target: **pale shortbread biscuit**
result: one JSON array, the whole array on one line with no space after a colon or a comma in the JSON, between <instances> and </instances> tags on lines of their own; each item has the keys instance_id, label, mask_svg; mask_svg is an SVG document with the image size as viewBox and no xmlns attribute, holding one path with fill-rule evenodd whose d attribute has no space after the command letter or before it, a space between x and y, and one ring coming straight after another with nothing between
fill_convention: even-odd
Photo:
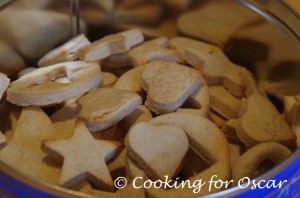
<instances>
[{"instance_id":1,"label":"pale shortbread biscuit","mask_svg":"<svg viewBox=\"0 0 300 198\"><path fill-rule=\"evenodd\" d=\"M196 49L188 48L185 53L185 57L186 61L194 67L200 70L206 80L208 85L221 85L227 89L231 93L236 96L240 98L244 96L245 84L242 79L242 76L249 75L249 72L244 68L236 65L230 62L230 61L221 51L217 51L213 53L207 52L201 49Z\"/></svg>"},{"instance_id":2,"label":"pale shortbread biscuit","mask_svg":"<svg viewBox=\"0 0 300 198\"><path fill-rule=\"evenodd\" d=\"M176 37L169 39L170 47L174 49L179 53L181 57L186 59L186 61L202 71L207 81L208 85L222 84L226 85L231 86L233 92L237 91L238 92L233 94L244 95L242 87L244 87L243 77L241 75L251 75L247 71L231 63L219 47L197 40L184 37ZM226 81L232 81L237 85L231 85L231 83ZM221 78L225 78L225 77L229 79L223 79L223 83ZM224 71L228 69L230 71Z\"/></svg>"},{"instance_id":3,"label":"pale shortbread biscuit","mask_svg":"<svg viewBox=\"0 0 300 198\"><path fill-rule=\"evenodd\" d=\"M112 173L115 171L117 171L121 169L125 169L125 158L127 150L125 147L114 160L113 158L113 161L108 164L108 168L111 174Z\"/></svg>"},{"instance_id":4,"label":"pale shortbread biscuit","mask_svg":"<svg viewBox=\"0 0 300 198\"><path fill-rule=\"evenodd\" d=\"M25 57L33 59L41 57L52 49L57 45L65 41L69 38L70 34L70 18L68 14L64 14L57 12L45 10L40 10L17 8L12 8L5 11L1 17L0 21L1 27L1 32L3 33L3 37L15 49L21 54Z\"/></svg>"},{"instance_id":5,"label":"pale shortbread biscuit","mask_svg":"<svg viewBox=\"0 0 300 198\"><path fill-rule=\"evenodd\" d=\"M125 24L119 24L118 23L117 28L124 30L135 28L139 28L143 33L146 37L152 38L163 37L171 37L178 36L178 32L175 23L176 25L176 20L175 18L170 16L170 17L167 18L163 20L158 24L154 27L151 26L141 25L131 23Z\"/></svg>"},{"instance_id":6,"label":"pale shortbread biscuit","mask_svg":"<svg viewBox=\"0 0 300 198\"><path fill-rule=\"evenodd\" d=\"M21 106L28 106L32 105L41 106L60 103L66 100L78 97L89 91L93 88L100 84L101 78L100 66L96 63L79 61L71 62L62 63L38 69L23 76L17 80L13 82L7 91L7 100L12 103ZM65 77L69 79L71 83L52 82L61 77Z\"/></svg>"},{"instance_id":7,"label":"pale shortbread biscuit","mask_svg":"<svg viewBox=\"0 0 300 198\"><path fill-rule=\"evenodd\" d=\"M42 57L38 62L38 66L41 67L47 66L64 62L72 61L76 60L79 56L79 50L82 48L87 46L91 44L89 40L87 39L85 35L81 34L77 36L68 41L64 44L52 50Z\"/></svg>"},{"instance_id":8,"label":"pale shortbread biscuit","mask_svg":"<svg viewBox=\"0 0 300 198\"><path fill-rule=\"evenodd\" d=\"M111 88L101 88L91 92L79 99L78 103L80 104L81 108L80 114L79 116L84 119L85 122L90 131L100 131L107 128L111 127L117 123L125 117L130 114L142 103L142 99L138 94L131 92L123 90Z\"/></svg>"},{"instance_id":9,"label":"pale shortbread biscuit","mask_svg":"<svg viewBox=\"0 0 300 198\"><path fill-rule=\"evenodd\" d=\"M178 109L186 100L200 85L200 80L201 76L200 72L195 69L187 67L187 66L172 62L156 61L144 64L145 68L142 75L141 82L143 89L147 91L147 100L145 103L148 108L152 111L158 114L162 114L172 112Z\"/></svg>"},{"instance_id":10,"label":"pale shortbread biscuit","mask_svg":"<svg viewBox=\"0 0 300 198\"><path fill-rule=\"evenodd\" d=\"M100 131L96 131L96 132L92 134L95 139L106 140L112 140L115 135L115 134L119 132L117 123L116 125L113 126L106 129Z\"/></svg>"},{"instance_id":11,"label":"pale shortbread biscuit","mask_svg":"<svg viewBox=\"0 0 300 198\"><path fill-rule=\"evenodd\" d=\"M205 169L209 167L209 166L194 150L190 148L187 153L185 157L184 163L182 168L182 172L183 172L185 178L188 178L193 176L200 172L204 171Z\"/></svg>"},{"instance_id":12,"label":"pale shortbread biscuit","mask_svg":"<svg viewBox=\"0 0 300 198\"><path fill-rule=\"evenodd\" d=\"M10 83L10 79L4 74L0 73L0 99L1 101L2 97L6 91Z\"/></svg>"},{"instance_id":13,"label":"pale shortbread biscuit","mask_svg":"<svg viewBox=\"0 0 300 198\"><path fill-rule=\"evenodd\" d=\"M292 153L289 149L282 145L276 142L267 142L265 143L261 143L251 148L242 155L235 163L233 168L232 169L232 174L233 184L236 185L238 184L239 180L245 177L248 177L252 179L255 173L255 171L261 163L265 160L270 160L277 165L290 156Z\"/></svg>"},{"instance_id":14,"label":"pale shortbread biscuit","mask_svg":"<svg viewBox=\"0 0 300 198\"><path fill-rule=\"evenodd\" d=\"M127 151L125 155L125 167L126 177L130 180L132 181L133 180L136 178L142 173L145 175L143 179L146 180L149 178L146 174L145 171L140 168L137 164L130 156Z\"/></svg>"},{"instance_id":15,"label":"pale shortbread biscuit","mask_svg":"<svg viewBox=\"0 0 300 198\"><path fill-rule=\"evenodd\" d=\"M29 176L35 179L57 185L60 171L56 162L46 158L48 156L40 149L41 141L45 138L52 138L56 135L56 130L49 118L39 107L24 107L21 113L21 115L13 132L13 136L7 143L0 151L0 160L8 165L24 174Z\"/></svg>"},{"instance_id":16,"label":"pale shortbread biscuit","mask_svg":"<svg viewBox=\"0 0 300 198\"><path fill-rule=\"evenodd\" d=\"M119 78L114 85L114 88L124 90L126 90L141 94L143 90L143 89L140 82L141 78L143 72L145 67L144 66L141 66L131 69L125 73L121 76Z\"/></svg>"},{"instance_id":17,"label":"pale shortbread biscuit","mask_svg":"<svg viewBox=\"0 0 300 198\"><path fill-rule=\"evenodd\" d=\"M124 118L121 122L121 126L124 130L128 131L130 127L134 125L135 124L142 122L147 122L153 118L151 111L145 106L143 105L141 105L137 108L136 108L134 112L133 112L129 115Z\"/></svg>"},{"instance_id":18,"label":"pale shortbread biscuit","mask_svg":"<svg viewBox=\"0 0 300 198\"><path fill-rule=\"evenodd\" d=\"M80 108L79 108L78 104L74 103L73 104L67 105L63 107L51 115L50 118L53 124L57 131L55 138L59 139L63 139L72 137L73 133L74 133L75 123L77 119L79 112Z\"/></svg>"},{"instance_id":19,"label":"pale shortbread biscuit","mask_svg":"<svg viewBox=\"0 0 300 198\"><path fill-rule=\"evenodd\" d=\"M119 68L126 67L132 65L131 59L130 58L128 52L124 52L124 53L115 54L108 57L102 60L101 59L101 64L103 67L112 68Z\"/></svg>"},{"instance_id":20,"label":"pale shortbread biscuit","mask_svg":"<svg viewBox=\"0 0 300 198\"><path fill-rule=\"evenodd\" d=\"M235 165L239 160L240 158L246 150L245 146L239 142L233 141L229 139L228 141L229 145L230 156L231 170L231 175L233 171L233 169Z\"/></svg>"},{"instance_id":21,"label":"pale shortbread biscuit","mask_svg":"<svg viewBox=\"0 0 300 198\"><path fill-rule=\"evenodd\" d=\"M221 128L226 124L227 120L227 119L223 117L219 114L216 112L212 110L211 110L208 117L209 117L210 120L214 123L220 128Z\"/></svg>"},{"instance_id":22,"label":"pale shortbread biscuit","mask_svg":"<svg viewBox=\"0 0 300 198\"><path fill-rule=\"evenodd\" d=\"M237 137L237 133L236 131L239 123L239 119L230 119L229 121L228 119L224 126L222 126L221 130L223 131L227 138L235 141L240 142L240 140L238 136Z\"/></svg>"},{"instance_id":23,"label":"pale shortbread biscuit","mask_svg":"<svg viewBox=\"0 0 300 198\"><path fill-rule=\"evenodd\" d=\"M297 138L296 142L296 146L299 147L300 147L300 98L296 98L300 96L300 95L296 96L286 96L284 97L285 111L285 118L291 127L295 134Z\"/></svg>"},{"instance_id":24,"label":"pale shortbread biscuit","mask_svg":"<svg viewBox=\"0 0 300 198\"><path fill-rule=\"evenodd\" d=\"M100 188L111 190L113 189L113 182L106 164L115 154L117 149L122 143L115 141L96 140L90 133L82 120L77 120L75 126L75 130L73 136L69 139L60 139L44 140L42 143L45 152L55 157L58 155L63 157L63 164L62 169L59 180L59 185L69 188L78 184L85 180L85 179L91 182Z\"/></svg>"},{"instance_id":25,"label":"pale shortbread biscuit","mask_svg":"<svg viewBox=\"0 0 300 198\"><path fill-rule=\"evenodd\" d=\"M177 52L171 49L166 48L168 45L168 39L164 37L160 37L162 38L158 38L145 42L138 46L132 49L129 53L129 57L131 58L133 66L136 67L148 63L146 62L157 61L165 61L178 62L182 62Z\"/></svg>"},{"instance_id":26,"label":"pale shortbread biscuit","mask_svg":"<svg viewBox=\"0 0 300 198\"><path fill-rule=\"evenodd\" d=\"M192 177L189 178L190 182L193 182L200 179L204 182L204 181L208 182L213 175L217 175L218 179L223 181L227 181L230 177L230 161L228 143L224 135L220 129L213 123L204 117L186 113L181 113L178 112L174 113L166 114L149 121L149 124L156 125L164 124L176 126L184 130L189 140L190 147L199 155L204 159L204 160L210 167L201 172L198 173ZM152 188L147 190L147 194L152 197L189 197L198 196L211 193L217 192L222 190L222 188L214 188L212 187L209 191L209 185L207 186L202 186L200 193L193 193L193 190L187 188L171 189L167 191L162 189L154 189Z\"/></svg>"},{"instance_id":27,"label":"pale shortbread biscuit","mask_svg":"<svg viewBox=\"0 0 300 198\"><path fill-rule=\"evenodd\" d=\"M180 55L182 59L184 59L186 50L189 49L196 49L207 51L205 52L210 53L221 52L222 50L218 47L214 45L201 41L193 39L186 37L174 37L169 40L170 49L171 48L177 51Z\"/></svg>"},{"instance_id":28,"label":"pale shortbread biscuit","mask_svg":"<svg viewBox=\"0 0 300 198\"><path fill-rule=\"evenodd\" d=\"M23 69L18 72L18 78L20 78L24 75L29 73L37 69L38 68L32 67L27 67Z\"/></svg>"},{"instance_id":29,"label":"pale shortbread biscuit","mask_svg":"<svg viewBox=\"0 0 300 198\"><path fill-rule=\"evenodd\" d=\"M213 86L208 88L209 92L211 104L212 109L223 117L227 119L237 119L240 111L241 101L237 98L231 94L224 88L220 86Z\"/></svg>"},{"instance_id":30,"label":"pale shortbread biscuit","mask_svg":"<svg viewBox=\"0 0 300 198\"><path fill-rule=\"evenodd\" d=\"M25 64L23 59L16 51L3 41L2 42L0 38L0 72L2 72L10 76L16 76L17 73L25 67Z\"/></svg>"},{"instance_id":31,"label":"pale shortbread biscuit","mask_svg":"<svg viewBox=\"0 0 300 198\"><path fill-rule=\"evenodd\" d=\"M202 6L197 9L187 12L180 16L177 22L177 27L181 33L190 37L195 38L206 41L210 43L213 43L219 46L224 47L232 34L234 32L240 28L248 24L261 20L261 18L254 13L248 10L235 2L219 1L206 1L204 6ZM223 15L226 14L226 17Z\"/></svg>"},{"instance_id":32,"label":"pale shortbread biscuit","mask_svg":"<svg viewBox=\"0 0 300 198\"><path fill-rule=\"evenodd\" d=\"M194 108L180 108L176 111L181 112L192 113L197 115L202 116L208 117L209 115L211 104L210 100L209 89L204 79L202 77L200 80L200 86L195 92L190 95L185 103Z\"/></svg>"},{"instance_id":33,"label":"pale shortbread biscuit","mask_svg":"<svg viewBox=\"0 0 300 198\"><path fill-rule=\"evenodd\" d=\"M105 87L114 85L114 84L118 79L113 73L107 72L103 72L101 73L102 75L102 80L101 87Z\"/></svg>"},{"instance_id":34,"label":"pale shortbread biscuit","mask_svg":"<svg viewBox=\"0 0 300 198\"><path fill-rule=\"evenodd\" d=\"M267 142L278 142L285 145L289 146L295 144L296 136L292 130L282 117L277 110L269 100L263 96L255 94L250 96L247 100L243 102L241 110L241 116L240 121L237 128L237 134L240 140L247 146L253 146L260 143Z\"/></svg>"},{"instance_id":35,"label":"pale shortbread biscuit","mask_svg":"<svg viewBox=\"0 0 300 198\"><path fill-rule=\"evenodd\" d=\"M162 5L158 3L153 2L151 3L147 3L135 6L135 7L129 9L125 8L121 5L118 6L115 11L113 17L114 23L119 24L133 23L134 24L154 24L158 23L162 16L164 10Z\"/></svg>"},{"instance_id":36,"label":"pale shortbread biscuit","mask_svg":"<svg viewBox=\"0 0 300 198\"><path fill-rule=\"evenodd\" d=\"M160 179L164 179L164 176L167 175L171 178L176 175L180 169L183 162L184 157L188 149L189 145L188 140L183 130L177 127L170 125L157 125L157 126L145 123L140 123L133 126L130 130L126 139L126 144L128 148L128 153L131 158L144 170L149 177L155 180Z\"/></svg>"},{"instance_id":37,"label":"pale shortbread biscuit","mask_svg":"<svg viewBox=\"0 0 300 198\"><path fill-rule=\"evenodd\" d=\"M94 42L90 45L80 50L80 58L86 61L99 61L110 56L111 55L126 52L130 50L130 48L144 41L144 38L142 32L138 29L134 29L130 30L106 36Z\"/></svg>"}]
</instances>

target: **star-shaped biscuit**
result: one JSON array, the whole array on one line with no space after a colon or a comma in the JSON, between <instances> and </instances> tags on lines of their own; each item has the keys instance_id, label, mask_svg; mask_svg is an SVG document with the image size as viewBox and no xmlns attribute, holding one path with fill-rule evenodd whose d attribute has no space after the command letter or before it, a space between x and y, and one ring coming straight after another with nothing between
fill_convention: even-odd
<instances>
[{"instance_id":1,"label":"star-shaped biscuit","mask_svg":"<svg viewBox=\"0 0 300 198\"><path fill-rule=\"evenodd\" d=\"M101 189L109 190L113 190L113 182L111 176L107 167L106 162L112 158L116 152L121 143L116 141L110 141L98 140L94 139L86 127L82 120L77 120L75 126L75 130L73 135L70 139L54 140L45 140L41 143L44 147L44 150L50 155L56 155L63 156L64 160L60 177L59 182L60 185L66 187L71 187L85 180L87 180L91 182Z\"/></svg>"}]
</instances>

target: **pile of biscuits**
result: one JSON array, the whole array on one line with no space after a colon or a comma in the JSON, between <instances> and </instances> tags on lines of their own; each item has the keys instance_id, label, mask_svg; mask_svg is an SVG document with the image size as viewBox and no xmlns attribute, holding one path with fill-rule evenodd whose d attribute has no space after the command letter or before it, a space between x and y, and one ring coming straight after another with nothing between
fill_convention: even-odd
<instances>
[{"instance_id":1,"label":"pile of biscuits","mask_svg":"<svg viewBox=\"0 0 300 198\"><path fill-rule=\"evenodd\" d=\"M239 180L244 177L255 178L286 159L300 144L300 95L284 96L284 89L290 85L279 82L271 88L257 83L247 69L230 61L223 51L234 32L248 32L250 39L258 24L264 26L259 16L233 2L218 1L166 0L161 1L131 0L94 0L81 2L81 34L69 40L69 1L35 0L19 0L14 6L0 13L0 107L0 161L28 176L37 180L95 196L107 197L194 197L221 191L237 185ZM147 181L165 181L166 177L172 181L207 182L196 194L193 188L133 188L133 182L139 177L138 187ZM281 97L285 110L278 111L265 92ZM213 187L207 184L215 175L219 181L233 181L229 186ZM128 182L126 187L117 190L115 181L121 177L126 178ZM223 10L227 10L227 17L216 15ZM292 87L288 93L294 93L298 88ZM216 44L212 45L197 39ZM188 37L179 36L180 33Z\"/></svg>"},{"instance_id":2,"label":"pile of biscuits","mask_svg":"<svg viewBox=\"0 0 300 198\"><path fill-rule=\"evenodd\" d=\"M300 96L285 96L285 112L281 115L262 89L258 87L250 72L243 67L232 63L219 47L200 41L184 37L160 37L146 41L141 29L131 29L126 31L110 34L91 43L85 35L81 34L49 52L38 61L39 68L27 68L19 73L19 78L11 82L6 75L0 73L1 120L0 147L0 161L33 178L55 185L102 197L193 197L221 191L226 188L210 188L207 184L197 193L188 188L158 189L154 187L135 189L129 184L136 178L140 176L144 182L149 179L153 181L164 180L164 178L196 181L201 179L207 183L215 174L219 180L225 181L234 180L232 186L237 185L236 181L244 177L254 178L272 167L268 161L275 165L285 160L300 143L299 117L300 113ZM129 183L125 188L118 190L114 187L114 180L119 177L126 177Z\"/></svg>"}]
</instances>

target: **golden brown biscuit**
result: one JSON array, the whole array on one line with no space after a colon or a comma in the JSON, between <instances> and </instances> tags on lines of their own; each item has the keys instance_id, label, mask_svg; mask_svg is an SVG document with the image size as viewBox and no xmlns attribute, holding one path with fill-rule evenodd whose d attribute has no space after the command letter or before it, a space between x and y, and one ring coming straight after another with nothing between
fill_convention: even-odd
<instances>
[{"instance_id":1,"label":"golden brown biscuit","mask_svg":"<svg viewBox=\"0 0 300 198\"><path fill-rule=\"evenodd\" d=\"M278 143L274 142L265 142L267 143L262 143L257 145L253 147L247 151L237 160L232 169L232 174L233 184L236 185L238 181L244 177L246 177L253 178L255 171L260 164L265 160L268 159L272 161L273 163L278 164L284 160L289 156L291 155L291 151L289 149L282 145Z\"/></svg>"},{"instance_id":2,"label":"golden brown biscuit","mask_svg":"<svg viewBox=\"0 0 300 198\"><path fill-rule=\"evenodd\" d=\"M96 185L100 188L111 190L113 189L113 182L108 169L106 165L107 161L112 158L115 154L117 149L122 143L115 141L110 141L98 140L94 139L86 127L83 121L77 119L75 126L75 130L73 136L69 139L62 139L44 140L42 143L45 153L46 151L49 155L58 156L56 155L63 156L64 160L60 177L59 181L59 185L66 187L71 187L81 182L86 179Z\"/></svg>"},{"instance_id":3,"label":"golden brown biscuit","mask_svg":"<svg viewBox=\"0 0 300 198\"><path fill-rule=\"evenodd\" d=\"M202 179L202 181L209 181L213 175L217 175L218 179L225 181L229 179L230 175L230 161L228 143L224 135L220 129L213 123L204 117L198 116L192 114L175 112L177 113L166 114L149 121L149 124L156 125L162 124L166 124L173 125L179 127L184 130L189 140L190 147L198 153L210 167L201 172L198 173L192 177L189 178L190 182L194 182L196 180ZM199 193L194 193L192 189L186 189L188 188L180 189L173 189L169 190L155 189L152 188L147 190L148 195L154 197L189 197L198 196L215 192L221 191L222 189L213 188L209 190L209 186L204 185Z\"/></svg>"},{"instance_id":4,"label":"golden brown biscuit","mask_svg":"<svg viewBox=\"0 0 300 198\"><path fill-rule=\"evenodd\" d=\"M66 100L78 97L89 91L100 84L101 78L100 66L96 63L79 61L71 62L62 63L38 69L23 76L17 80L12 83L7 92L7 100L14 104L21 106L28 106L32 105L41 106L60 103ZM71 82L69 83L65 83L55 82L56 78L65 77Z\"/></svg>"},{"instance_id":5,"label":"golden brown biscuit","mask_svg":"<svg viewBox=\"0 0 300 198\"><path fill-rule=\"evenodd\" d=\"M58 168L58 164L50 159L46 158L48 156L40 149L41 141L45 138L51 138L55 137L56 131L52 123L47 115L38 107L24 107L21 113L21 115L18 121L12 137L7 143L0 151L0 160L24 174L36 179L53 184L57 185L60 172L60 169Z\"/></svg>"},{"instance_id":6,"label":"golden brown biscuit","mask_svg":"<svg viewBox=\"0 0 300 198\"><path fill-rule=\"evenodd\" d=\"M83 118L86 124L90 131L100 131L108 128L116 124L125 117L130 114L142 103L142 99L138 94L131 92L123 90L111 88L101 88L91 92L79 99L78 103L80 104L81 108L80 112L79 117Z\"/></svg>"},{"instance_id":7,"label":"golden brown biscuit","mask_svg":"<svg viewBox=\"0 0 300 198\"><path fill-rule=\"evenodd\" d=\"M177 127L170 125L153 125L145 123L139 123L131 127L126 139L126 144L128 148L128 153L129 155L148 176L155 180L162 179L167 175L171 178L173 178L179 170L189 146L188 140L183 130ZM174 152L177 155L173 155Z\"/></svg>"},{"instance_id":8,"label":"golden brown biscuit","mask_svg":"<svg viewBox=\"0 0 300 198\"><path fill-rule=\"evenodd\" d=\"M213 86L208 88L209 92L212 110L213 110L219 114L223 117L227 119L234 119L238 118L238 115L240 111L241 101L228 92L226 89L220 86Z\"/></svg>"},{"instance_id":9,"label":"golden brown biscuit","mask_svg":"<svg viewBox=\"0 0 300 198\"><path fill-rule=\"evenodd\" d=\"M144 90L147 91L147 99L145 105L152 111L158 114L170 113L178 109L186 100L200 85L200 80L201 76L200 72L192 68L187 67L187 66L172 62L156 61L145 64L145 68L143 72L141 80L141 84Z\"/></svg>"},{"instance_id":10,"label":"golden brown biscuit","mask_svg":"<svg viewBox=\"0 0 300 198\"><path fill-rule=\"evenodd\" d=\"M72 61L76 60L79 56L79 50L82 48L87 46L91 44L89 40L87 39L85 35L81 34L77 36L68 41L64 44L52 50L42 57L38 62L38 66L41 67L52 65L64 62Z\"/></svg>"},{"instance_id":11,"label":"golden brown biscuit","mask_svg":"<svg viewBox=\"0 0 300 198\"><path fill-rule=\"evenodd\" d=\"M131 59L134 67L137 67L152 61L165 61L178 62L182 62L177 52L171 49L166 48L168 45L168 39L164 37L160 37L143 43L140 45L134 48L129 52L129 56Z\"/></svg>"},{"instance_id":12,"label":"golden brown biscuit","mask_svg":"<svg viewBox=\"0 0 300 198\"><path fill-rule=\"evenodd\" d=\"M237 128L237 134L240 140L247 146L253 146L260 143L267 142L278 142L285 145L289 146L295 144L296 137L294 133L270 101L265 97L258 94L254 94L249 97L243 104L241 110L241 115L240 121Z\"/></svg>"},{"instance_id":13,"label":"golden brown biscuit","mask_svg":"<svg viewBox=\"0 0 300 198\"><path fill-rule=\"evenodd\" d=\"M110 56L111 55L126 52L130 50L130 48L142 42L143 42L144 38L142 32L138 29L133 29L131 30L130 30L111 35L106 36L94 42L90 45L80 50L80 57L82 60L89 61L99 61Z\"/></svg>"}]
</instances>

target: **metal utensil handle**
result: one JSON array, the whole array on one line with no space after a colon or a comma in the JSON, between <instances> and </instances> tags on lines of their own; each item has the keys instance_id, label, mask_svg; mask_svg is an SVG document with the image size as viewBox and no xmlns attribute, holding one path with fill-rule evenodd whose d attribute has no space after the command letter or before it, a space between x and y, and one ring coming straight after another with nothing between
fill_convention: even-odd
<instances>
[{"instance_id":1,"label":"metal utensil handle","mask_svg":"<svg viewBox=\"0 0 300 198\"><path fill-rule=\"evenodd\" d=\"M80 5L79 4L79 0L71 0L70 5L70 12L71 10L70 16L71 32L71 36L73 37L79 34L80 32L80 14L79 9Z\"/></svg>"}]
</instances>

